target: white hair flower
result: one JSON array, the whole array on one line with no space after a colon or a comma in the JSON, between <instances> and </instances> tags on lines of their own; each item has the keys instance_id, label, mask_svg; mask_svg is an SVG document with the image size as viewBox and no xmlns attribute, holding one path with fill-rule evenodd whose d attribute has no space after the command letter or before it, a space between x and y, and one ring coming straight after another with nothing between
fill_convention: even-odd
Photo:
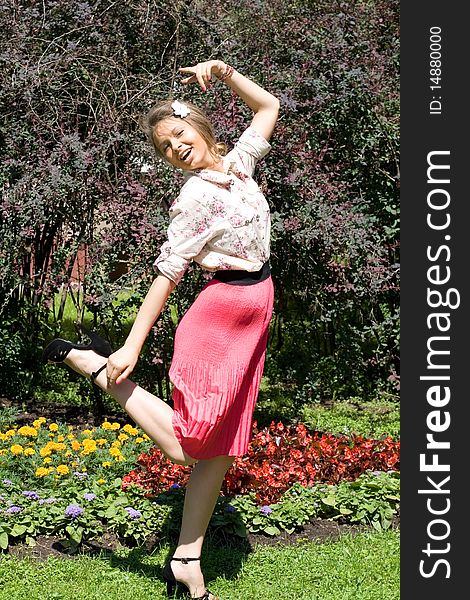
<instances>
[{"instance_id":1,"label":"white hair flower","mask_svg":"<svg viewBox=\"0 0 470 600\"><path fill-rule=\"evenodd\" d=\"M182 103L177 100L175 100L171 105L172 108L175 116L180 116L178 117L184 118L190 114L190 110L188 106L183 103Z\"/></svg>"}]
</instances>

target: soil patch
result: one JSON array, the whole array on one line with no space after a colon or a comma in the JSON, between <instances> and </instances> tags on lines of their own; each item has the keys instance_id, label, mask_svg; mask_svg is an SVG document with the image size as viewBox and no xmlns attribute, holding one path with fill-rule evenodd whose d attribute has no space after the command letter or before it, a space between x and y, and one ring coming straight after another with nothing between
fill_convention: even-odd
<instances>
[{"instance_id":1,"label":"soil patch","mask_svg":"<svg viewBox=\"0 0 470 600\"><path fill-rule=\"evenodd\" d=\"M259 546L268 546L291 545L301 542L308 542L321 543L338 541L343 535L352 535L370 530L370 527L347 524L341 524L333 521L317 519L306 524L301 531L291 533L283 532L277 536L270 536L248 533L247 538L234 540L223 535L217 540L217 544L223 546L237 544L244 545L249 552ZM105 532L101 538L84 543L78 552L73 553L61 543L60 538L53 536L37 536L36 545L32 546L22 543L10 545L8 549L8 554L21 559L28 558L43 561L52 556L61 559L74 559L81 555L92 556L102 554L109 554L126 547L112 532ZM149 537L143 547L149 553L159 544L160 540L156 537ZM397 519L393 525L394 529L400 527ZM212 536L209 530L208 536Z\"/></svg>"},{"instance_id":2,"label":"soil patch","mask_svg":"<svg viewBox=\"0 0 470 600\"><path fill-rule=\"evenodd\" d=\"M90 541L82 545L79 552L73 553L61 543L61 539L55 536L38 536L35 540L36 544L32 546L22 543L13 544L8 547L8 555L20 558L30 558L40 560L45 560L50 556L63 559L73 559L82 554L93 555L105 552L112 552L124 547L112 533L106 533L98 540Z\"/></svg>"},{"instance_id":3,"label":"soil patch","mask_svg":"<svg viewBox=\"0 0 470 600\"><path fill-rule=\"evenodd\" d=\"M339 540L342 535L349 534L353 535L363 531L367 531L368 527L348 524L341 524L337 522L324 519L316 519L304 525L301 531L291 533L283 532L276 536L271 536L251 534L247 535L248 540L252 546L263 545L275 546L278 545L291 545L301 541L321 543Z\"/></svg>"}]
</instances>

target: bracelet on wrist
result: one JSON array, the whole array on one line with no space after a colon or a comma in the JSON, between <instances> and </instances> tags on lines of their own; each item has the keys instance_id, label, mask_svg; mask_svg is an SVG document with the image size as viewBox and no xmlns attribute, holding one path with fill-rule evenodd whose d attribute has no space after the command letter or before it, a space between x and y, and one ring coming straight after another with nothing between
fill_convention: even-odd
<instances>
[{"instance_id":1,"label":"bracelet on wrist","mask_svg":"<svg viewBox=\"0 0 470 600\"><path fill-rule=\"evenodd\" d=\"M234 67L230 65L226 65L225 68L224 73L218 77L220 81L224 82L226 79L231 77L234 71Z\"/></svg>"}]
</instances>

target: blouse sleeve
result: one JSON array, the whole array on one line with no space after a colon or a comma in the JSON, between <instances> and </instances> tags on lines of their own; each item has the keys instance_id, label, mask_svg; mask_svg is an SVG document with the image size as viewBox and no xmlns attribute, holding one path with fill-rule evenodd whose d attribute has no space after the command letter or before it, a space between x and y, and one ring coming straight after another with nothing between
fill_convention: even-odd
<instances>
[{"instance_id":1,"label":"blouse sleeve","mask_svg":"<svg viewBox=\"0 0 470 600\"><path fill-rule=\"evenodd\" d=\"M161 246L159 255L153 264L159 272L167 277L177 284L180 282L192 259L199 254L207 242L215 235L207 209L189 193L182 190L181 194L173 204L169 211L170 221L167 233L167 241Z\"/></svg>"},{"instance_id":2,"label":"blouse sleeve","mask_svg":"<svg viewBox=\"0 0 470 600\"><path fill-rule=\"evenodd\" d=\"M267 140L251 126L245 130L236 143L232 151L240 162L243 169L248 175L252 176L254 172L257 162L267 154L270 150L271 146Z\"/></svg>"}]
</instances>

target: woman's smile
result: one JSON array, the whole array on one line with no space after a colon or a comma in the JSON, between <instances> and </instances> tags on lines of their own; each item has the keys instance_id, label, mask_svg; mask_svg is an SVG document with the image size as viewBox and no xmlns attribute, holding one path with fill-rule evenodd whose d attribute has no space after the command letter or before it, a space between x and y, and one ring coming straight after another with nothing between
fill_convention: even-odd
<instances>
[{"instance_id":1,"label":"woman's smile","mask_svg":"<svg viewBox=\"0 0 470 600\"><path fill-rule=\"evenodd\" d=\"M192 151L191 147L190 149L189 147L188 149L181 152L180 155L180 160L182 160L184 162L188 161L189 158Z\"/></svg>"}]
</instances>

